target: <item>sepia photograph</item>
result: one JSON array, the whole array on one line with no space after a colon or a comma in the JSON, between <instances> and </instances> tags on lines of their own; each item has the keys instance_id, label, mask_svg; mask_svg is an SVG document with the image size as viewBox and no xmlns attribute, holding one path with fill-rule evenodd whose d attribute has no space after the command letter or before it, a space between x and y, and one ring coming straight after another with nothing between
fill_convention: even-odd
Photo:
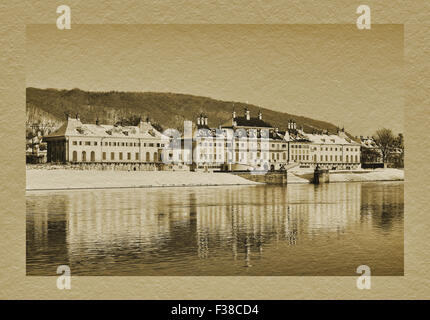
<instances>
[{"instance_id":1,"label":"sepia photograph","mask_svg":"<svg viewBox=\"0 0 430 320\"><path fill-rule=\"evenodd\" d=\"M380 24L362 32L353 24L248 24L179 25L111 24L75 25L67 31L46 24L28 24L25 31L25 95L26 236L25 276L57 276L59 268L78 276L357 276L357 270L369 271L374 276L404 276L404 27L400 24Z\"/></svg>"}]
</instances>

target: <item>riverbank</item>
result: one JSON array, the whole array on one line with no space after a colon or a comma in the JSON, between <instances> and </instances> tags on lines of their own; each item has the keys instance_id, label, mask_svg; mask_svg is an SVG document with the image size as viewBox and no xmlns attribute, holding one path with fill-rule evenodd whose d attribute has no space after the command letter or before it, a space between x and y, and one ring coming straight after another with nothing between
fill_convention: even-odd
<instances>
[{"instance_id":1,"label":"riverbank","mask_svg":"<svg viewBox=\"0 0 430 320\"><path fill-rule=\"evenodd\" d=\"M101 189L114 188L137 188L160 187L180 187L203 186L252 185L262 184L263 183L251 181L235 174L223 173L211 173L176 171L116 171L82 170L58 169L53 170L41 169L27 169L26 182L26 190L30 191L35 190ZM388 169L363 170L351 171L336 171L330 172L330 183L341 182L360 182L383 181L404 181L404 169ZM287 177L287 184L310 184L314 173L312 170L299 170L289 170Z\"/></svg>"},{"instance_id":2,"label":"riverbank","mask_svg":"<svg viewBox=\"0 0 430 320\"><path fill-rule=\"evenodd\" d=\"M88 170L72 170L58 169L54 170L38 169L31 169L26 171L26 190L30 191L35 190L61 190L84 189L130 188L163 187L206 186L239 185L254 185L261 184L237 176L226 173L181 172L157 171L110 171Z\"/></svg>"},{"instance_id":3,"label":"riverbank","mask_svg":"<svg viewBox=\"0 0 430 320\"><path fill-rule=\"evenodd\" d=\"M351 171L329 171L329 183L340 182L359 182L394 181L404 181L404 169L387 168L383 169L363 169ZM310 183L313 177L313 169L304 169L296 168L288 171L288 183L303 183L304 180ZM293 182L293 178L297 180L297 182Z\"/></svg>"},{"instance_id":4,"label":"riverbank","mask_svg":"<svg viewBox=\"0 0 430 320\"><path fill-rule=\"evenodd\" d=\"M385 169L363 170L359 171L347 172L330 172L330 182L359 182L382 181L404 181L404 170L391 168L387 168Z\"/></svg>"}]
</instances>

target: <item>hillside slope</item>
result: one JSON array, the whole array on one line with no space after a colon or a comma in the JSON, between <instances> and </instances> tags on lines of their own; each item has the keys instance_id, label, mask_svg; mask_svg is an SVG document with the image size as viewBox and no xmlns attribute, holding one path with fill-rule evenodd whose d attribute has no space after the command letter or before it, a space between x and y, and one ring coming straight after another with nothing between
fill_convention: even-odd
<instances>
[{"instance_id":1,"label":"hillside slope","mask_svg":"<svg viewBox=\"0 0 430 320\"><path fill-rule=\"evenodd\" d=\"M101 123L115 123L120 120L132 116L141 116L144 120L147 116L154 122L159 124L164 128L175 128L182 131L184 120L192 120L194 123L199 113L205 113L208 117L209 126L214 127L230 121L233 105L238 115L242 115L245 107L249 109L252 116L257 116L258 110L262 111L264 120L285 131L289 119L296 120L298 127L302 126L307 133L316 130L327 130L332 133L336 133L336 126L330 123L288 113L283 113L240 102L222 101L204 97L183 94L146 92L89 92L78 89L68 90L27 88L26 93L27 108L36 108L40 113L49 114L60 122L64 121L66 111L74 116L77 112L83 122L94 123L98 117Z\"/></svg>"}]
</instances>

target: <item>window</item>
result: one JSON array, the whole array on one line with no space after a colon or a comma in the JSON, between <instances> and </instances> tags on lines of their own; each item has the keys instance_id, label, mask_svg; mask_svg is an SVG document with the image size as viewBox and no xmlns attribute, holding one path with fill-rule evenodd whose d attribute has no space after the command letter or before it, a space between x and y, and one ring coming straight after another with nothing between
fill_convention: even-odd
<instances>
[{"instance_id":1,"label":"window","mask_svg":"<svg viewBox=\"0 0 430 320\"><path fill-rule=\"evenodd\" d=\"M92 151L90 156L91 158L91 162L95 162L95 153L96 152Z\"/></svg>"},{"instance_id":2,"label":"window","mask_svg":"<svg viewBox=\"0 0 430 320\"><path fill-rule=\"evenodd\" d=\"M77 162L77 151L73 151L73 162Z\"/></svg>"},{"instance_id":3,"label":"window","mask_svg":"<svg viewBox=\"0 0 430 320\"><path fill-rule=\"evenodd\" d=\"M123 158L123 154L121 151L119 154L119 160L122 160Z\"/></svg>"},{"instance_id":4,"label":"window","mask_svg":"<svg viewBox=\"0 0 430 320\"><path fill-rule=\"evenodd\" d=\"M157 162L158 157L158 153L156 152L154 152L154 159L153 157L155 163L156 162Z\"/></svg>"},{"instance_id":5,"label":"window","mask_svg":"<svg viewBox=\"0 0 430 320\"><path fill-rule=\"evenodd\" d=\"M105 160L106 160L106 152L103 152L102 155L102 159Z\"/></svg>"},{"instance_id":6,"label":"window","mask_svg":"<svg viewBox=\"0 0 430 320\"><path fill-rule=\"evenodd\" d=\"M79 145L82 145L82 141L79 141Z\"/></svg>"},{"instance_id":7,"label":"window","mask_svg":"<svg viewBox=\"0 0 430 320\"><path fill-rule=\"evenodd\" d=\"M113 152L111 152L111 160L115 160L115 153Z\"/></svg>"},{"instance_id":8,"label":"window","mask_svg":"<svg viewBox=\"0 0 430 320\"><path fill-rule=\"evenodd\" d=\"M136 153L135 156L135 160L139 160L139 153Z\"/></svg>"},{"instance_id":9,"label":"window","mask_svg":"<svg viewBox=\"0 0 430 320\"><path fill-rule=\"evenodd\" d=\"M97 146L97 141L95 141L94 144L94 146Z\"/></svg>"},{"instance_id":10,"label":"window","mask_svg":"<svg viewBox=\"0 0 430 320\"><path fill-rule=\"evenodd\" d=\"M131 154L129 151L127 154L127 159L130 160L131 160Z\"/></svg>"},{"instance_id":11,"label":"window","mask_svg":"<svg viewBox=\"0 0 430 320\"><path fill-rule=\"evenodd\" d=\"M108 142L105 142L105 146L108 146ZM109 144L110 144L110 143L109 142Z\"/></svg>"},{"instance_id":12,"label":"window","mask_svg":"<svg viewBox=\"0 0 430 320\"><path fill-rule=\"evenodd\" d=\"M85 144L86 145L88 146L92 144L91 143L90 141L86 141Z\"/></svg>"},{"instance_id":13,"label":"window","mask_svg":"<svg viewBox=\"0 0 430 320\"><path fill-rule=\"evenodd\" d=\"M82 161L85 162L86 162L86 153L84 150L82 153Z\"/></svg>"},{"instance_id":14,"label":"window","mask_svg":"<svg viewBox=\"0 0 430 320\"><path fill-rule=\"evenodd\" d=\"M77 145L77 141L73 141L72 143L73 145Z\"/></svg>"}]
</instances>

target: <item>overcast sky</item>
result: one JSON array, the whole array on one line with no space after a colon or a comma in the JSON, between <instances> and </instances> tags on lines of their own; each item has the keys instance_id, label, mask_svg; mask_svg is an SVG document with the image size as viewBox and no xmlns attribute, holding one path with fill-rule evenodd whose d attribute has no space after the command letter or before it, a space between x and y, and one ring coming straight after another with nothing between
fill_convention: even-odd
<instances>
[{"instance_id":1,"label":"overcast sky","mask_svg":"<svg viewBox=\"0 0 430 320\"><path fill-rule=\"evenodd\" d=\"M271 109L328 121L340 126L355 135L369 135L379 128L388 127L396 133L403 131L403 27L399 25L372 25L372 30L358 30L355 25L73 25L71 30L59 30L53 25L27 25L27 87L70 89L75 88L96 91L149 91L185 93L210 97L221 100L247 102Z\"/></svg>"}]
</instances>

